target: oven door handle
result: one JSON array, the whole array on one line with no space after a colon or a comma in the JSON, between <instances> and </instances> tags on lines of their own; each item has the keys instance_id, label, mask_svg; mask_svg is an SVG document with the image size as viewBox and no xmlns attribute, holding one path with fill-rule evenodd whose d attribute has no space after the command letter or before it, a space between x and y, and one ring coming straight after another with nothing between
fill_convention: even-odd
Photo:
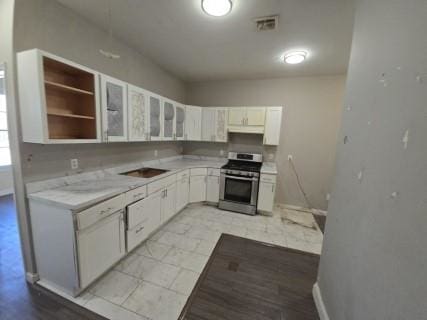
<instances>
[{"instance_id":1,"label":"oven door handle","mask_svg":"<svg viewBox=\"0 0 427 320\"><path fill-rule=\"evenodd\" d=\"M225 178L235 179L236 180L251 181L255 181L258 179L256 178L248 178L235 176L229 175L225 175Z\"/></svg>"}]
</instances>

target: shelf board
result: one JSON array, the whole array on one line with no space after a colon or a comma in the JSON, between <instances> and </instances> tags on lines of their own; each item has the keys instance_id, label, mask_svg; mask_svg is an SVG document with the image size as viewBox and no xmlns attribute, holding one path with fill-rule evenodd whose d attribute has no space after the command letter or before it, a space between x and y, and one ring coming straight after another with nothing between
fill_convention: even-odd
<instances>
[{"instance_id":1,"label":"shelf board","mask_svg":"<svg viewBox=\"0 0 427 320\"><path fill-rule=\"evenodd\" d=\"M75 114L68 114L64 113L52 112L51 111L47 113L50 116L66 117L71 118L75 118L84 119L93 120L96 118L92 116L77 115Z\"/></svg>"},{"instance_id":2,"label":"shelf board","mask_svg":"<svg viewBox=\"0 0 427 320\"><path fill-rule=\"evenodd\" d=\"M64 91L77 94L92 95L93 97L94 93L92 92L80 89L62 84L59 83L46 80L45 79L45 84L49 87Z\"/></svg>"}]
</instances>

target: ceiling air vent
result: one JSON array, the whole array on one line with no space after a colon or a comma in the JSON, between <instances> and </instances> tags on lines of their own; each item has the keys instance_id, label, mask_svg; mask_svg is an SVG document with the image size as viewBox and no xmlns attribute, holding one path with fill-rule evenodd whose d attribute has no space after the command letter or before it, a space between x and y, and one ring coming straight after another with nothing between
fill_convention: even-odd
<instances>
[{"instance_id":1,"label":"ceiling air vent","mask_svg":"<svg viewBox=\"0 0 427 320\"><path fill-rule=\"evenodd\" d=\"M254 20L256 24L257 31L266 31L273 30L277 29L278 25L279 15L272 15L274 16L270 16L255 18Z\"/></svg>"}]
</instances>

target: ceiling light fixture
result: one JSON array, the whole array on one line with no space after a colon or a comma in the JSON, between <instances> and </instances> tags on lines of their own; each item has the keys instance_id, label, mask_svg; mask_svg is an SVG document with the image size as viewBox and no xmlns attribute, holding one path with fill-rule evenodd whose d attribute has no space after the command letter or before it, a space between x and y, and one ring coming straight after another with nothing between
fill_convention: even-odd
<instances>
[{"instance_id":1,"label":"ceiling light fixture","mask_svg":"<svg viewBox=\"0 0 427 320\"><path fill-rule=\"evenodd\" d=\"M307 52L303 51L291 51L293 52L286 53L283 57L284 62L288 63L289 64L297 64L301 63L305 60L307 56Z\"/></svg>"},{"instance_id":2,"label":"ceiling light fixture","mask_svg":"<svg viewBox=\"0 0 427 320\"><path fill-rule=\"evenodd\" d=\"M231 11L232 7L232 1L230 0L202 0L202 3L201 1L203 11L209 15L213 16L218 17L226 15Z\"/></svg>"}]
</instances>

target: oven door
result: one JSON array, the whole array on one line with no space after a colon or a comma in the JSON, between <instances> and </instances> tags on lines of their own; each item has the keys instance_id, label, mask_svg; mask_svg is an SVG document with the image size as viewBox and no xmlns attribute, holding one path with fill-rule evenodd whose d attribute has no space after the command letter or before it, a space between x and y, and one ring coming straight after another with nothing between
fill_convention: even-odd
<instances>
[{"instance_id":1,"label":"oven door","mask_svg":"<svg viewBox=\"0 0 427 320\"><path fill-rule=\"evenodd\" d=\"M258 189L258 178L255 177L253 178L223 174L221 174L220 195L220 200L240 203L248 205L256 206L257 201Z\"/></svg>"}]
</instances>

